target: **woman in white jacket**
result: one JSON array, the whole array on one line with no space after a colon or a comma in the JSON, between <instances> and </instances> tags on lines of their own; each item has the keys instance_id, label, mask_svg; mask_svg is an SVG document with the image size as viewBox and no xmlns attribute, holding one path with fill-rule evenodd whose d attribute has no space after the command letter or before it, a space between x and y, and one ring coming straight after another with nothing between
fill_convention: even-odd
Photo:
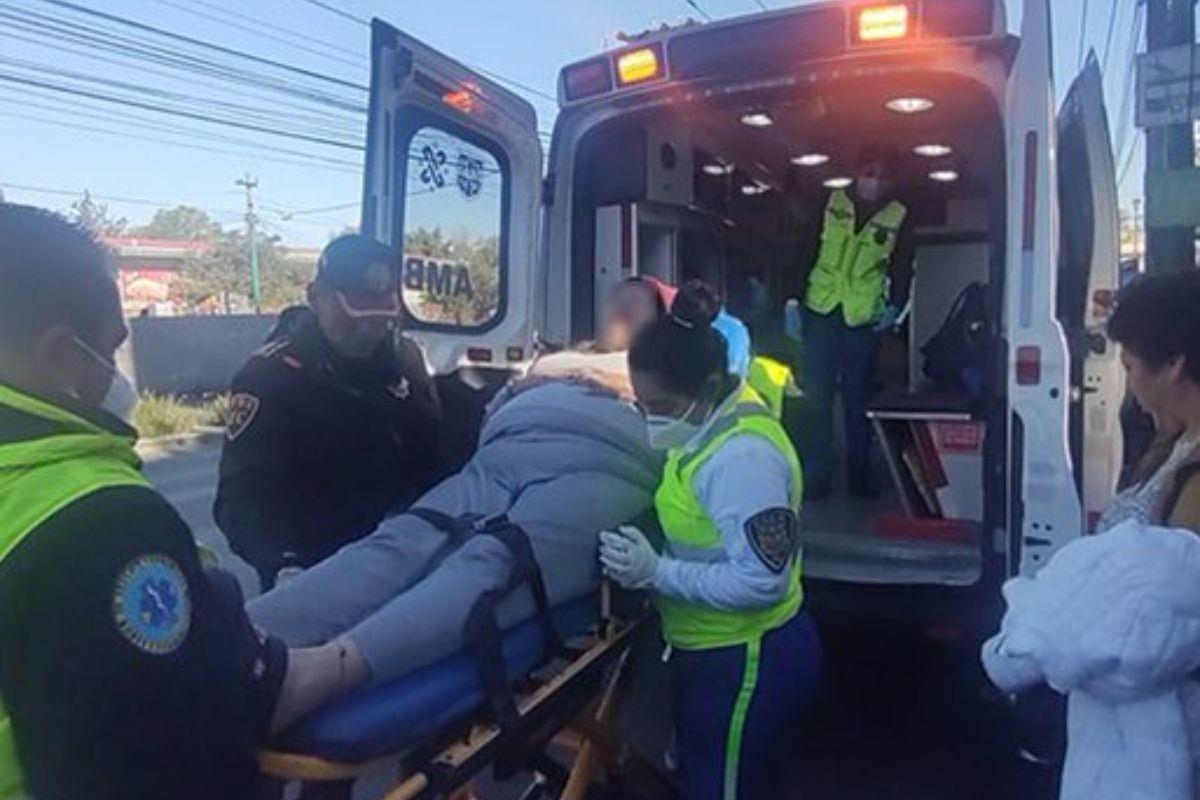
<instances>
[{"instance_id":1,"label":"woman in white jacket","mask_svg":"<svg viewBox=\"0 0 1200 800\"><path fill-rule=\"evenodd\" d=\"M1121 298L1110 325L1111 336L1120 343L1132 393L1159 428L1159 441L1100 522L1100 536L1082 538L1062 549L1034 579L1016 578L1003 589L1009 607L1000 632L984 645L982 658L990 679L1005 692L1015 693L1043 682L1068 696L1068 747L1061 792L1062 800L1195 800L1200 794L1196 754L1200 747L1200 686L1193 678L1200 665L1200 534L1200 327L1193 317L1200 305L1200 273L1190 272L1138 282Z\"/></svg>"}]
</instances>

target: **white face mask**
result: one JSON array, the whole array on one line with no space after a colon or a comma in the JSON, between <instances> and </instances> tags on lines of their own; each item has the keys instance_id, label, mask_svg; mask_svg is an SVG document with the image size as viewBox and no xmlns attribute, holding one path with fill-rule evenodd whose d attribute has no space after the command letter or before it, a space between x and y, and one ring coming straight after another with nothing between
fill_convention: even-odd
<instances>
[{"instance_id":1,"label":"white face mask","mask_svg":"<svg viewBox=\"0 0 1200 800\"><path fill-rule=\"evenodd\" d=\"M139 399L137 391L131 380L114 364L97 353L80 339L76 338L76 343L90 356L103 366L111 374L111 381L108 389L98 408L127 423L132 421L133 413Z\"/></svg>"},{"instance_id":2,"label":"white face mask","mask_svg":"<svg viewBox=\"0 0 1200 800\"><path fill-rule=\"evenodd\" d=\"M653 415L647 415L646 420L648 441L651 448L657 450L668 450L683 447L694 437L699 430L700 426L682 419L667 416Z\"/></svg>"}]
</instances>

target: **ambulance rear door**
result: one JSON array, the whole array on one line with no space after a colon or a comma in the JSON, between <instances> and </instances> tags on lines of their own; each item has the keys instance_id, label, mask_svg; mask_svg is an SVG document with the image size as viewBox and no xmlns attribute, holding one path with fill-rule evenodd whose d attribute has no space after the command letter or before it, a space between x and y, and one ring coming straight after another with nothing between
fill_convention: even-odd
<instances>
[{"instance_id":1,"label":"ambulance rear door","mask_svg":"<svg viewBox=\"0 0 1200 800\"><path fill-rule=\"evenodd\" d=\"M542 156L535 111L528 102L469 68L379 20L372 21L372 66L362 225L363 231L402 250L402 295L408 333L421 344L432 369L445 374L466 363L500 367L527 359L534 334L533 314Z\"/></svg>"},{"instance_id":2,"label":"ambulance rear door","mask_svg":"<svg viewBox=\"0 0 1200 800\"><path fill-rule=\"evenodd\" d=\"M1056 172L1057 141L1049 0L1025 0L1020 45L1008 89L1006 126L1008 186L1007 235L1003 327L1007 348L1007 375L1010 416L1008 449L1009 507L1007 554L1010 572L1033 575L1057 549L1082 534L1083 512L1074 476L1069 438L1070 356L1066 334L1056 315L1059 239L1059 209Z\"/></svg>"},{"instance_id":3,"label":"ambulance rear door","mask_svg":"<svg viewBox=\"0 0 1200 800\"><path fill-rule=\"evenodd\" d=\"M1090 531L1111 502L1121 470L1123 450L1119 413L1125 390L1125 377L1116 345L1107 338L1106 327L1119 283L1119 218L1115 168L1103 91L1103 77L1094 52L1068 93L1058 116L1058 187L1061 215L1062 246L1060 251L1058 297L1059 318L1066 329L1072 352L1070 438L1078 486L1081 493L1087 526Z\"/></svg>"}]
</instances>

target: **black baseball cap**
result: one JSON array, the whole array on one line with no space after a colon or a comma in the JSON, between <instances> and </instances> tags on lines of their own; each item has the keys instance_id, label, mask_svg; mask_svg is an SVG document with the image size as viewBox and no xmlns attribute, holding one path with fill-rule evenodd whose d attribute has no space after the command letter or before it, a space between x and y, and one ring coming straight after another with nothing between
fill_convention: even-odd
<instances>
[{"instance_id":1,"label":"black baseball cap","mask_svg":"<svg viewBox=\"0 0 1200 800\"><path fill-rule=\"evenodd\" d=\"M318 283L339 293L347 313L357 317L394 316L400 313L399 280L399 258L395 249L370 237L358 234L347 234L334 239L323 250L318 262L316 279Z\"/></svg>"}]
</instances>

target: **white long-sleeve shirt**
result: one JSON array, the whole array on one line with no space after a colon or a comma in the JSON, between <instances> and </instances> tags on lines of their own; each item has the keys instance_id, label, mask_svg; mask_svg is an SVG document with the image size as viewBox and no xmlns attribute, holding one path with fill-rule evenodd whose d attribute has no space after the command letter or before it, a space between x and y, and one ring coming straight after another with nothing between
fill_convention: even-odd
<instances>
[{"instance_id":1,"label":"white long-sleeve shirt","mask_svg":"<svg viewBox=\"0 0 1200 800\"><path fill-rule=\"evenodd\" d=\"M730 437L695 474L692 485L697 497L720 532L725 558L710 563L687 561L665 557L660 559L653 587L660 594L725 610L766 608L782 600L787 594L792 571L790 562L781 572L775 572L756 553L748 536L747 523L763 511L792 508L790 496L791 468L785 456L768 440L756 434L746 433Z\"/></svg>"}]
</instances>

